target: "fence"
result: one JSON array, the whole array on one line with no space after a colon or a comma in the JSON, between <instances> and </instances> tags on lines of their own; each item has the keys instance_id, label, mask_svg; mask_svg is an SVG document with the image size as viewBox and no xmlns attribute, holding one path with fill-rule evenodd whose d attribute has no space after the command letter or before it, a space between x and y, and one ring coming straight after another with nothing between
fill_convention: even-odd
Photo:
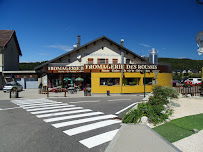
<instances>
[{"instance_id":1,"label":"fence","mask_svg":"<svg viewBox=\"0 0 203 152\"><path fill-rule=\"evenodd\" d=\"M203 85L196 85L191 87L187 87L183 85L179 85L174 87L178 93L185 95L190 94L192 95L190 96L200 96L200 90L202 86Z\"/></svg>"}]
</instances>

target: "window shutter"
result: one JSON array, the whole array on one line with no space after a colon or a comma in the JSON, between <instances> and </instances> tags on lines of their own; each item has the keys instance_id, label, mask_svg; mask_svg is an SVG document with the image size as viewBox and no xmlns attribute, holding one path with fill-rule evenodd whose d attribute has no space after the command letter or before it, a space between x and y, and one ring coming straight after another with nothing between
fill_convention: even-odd
<instances>
[{"instance_id":1,"label":"window shutter","mask_svg":"<svg viewBox=\"0 0 203 152\"><path fill-rule=\"evenodd\" d=\"M100 59L97 59L97 64L100 64Z\"/></svg>"},{"instance_id":2,"label":"window shutter","mask_svg":"<svg viewBox=\"0 0 203 152\"><path fill-rule=\"evenodd\" d=\"M106 59L106 64L108 64L108 59Z\"/></svg>"}]
</instances>

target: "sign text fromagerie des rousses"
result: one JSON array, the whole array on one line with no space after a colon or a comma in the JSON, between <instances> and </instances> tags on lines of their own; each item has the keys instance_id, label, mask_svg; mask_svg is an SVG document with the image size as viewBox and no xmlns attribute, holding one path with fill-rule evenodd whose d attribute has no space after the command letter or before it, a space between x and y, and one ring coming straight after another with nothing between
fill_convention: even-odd
<instances>
[{"instance_id":1,"label":"sign text fromagerie des rousses","mask_svg":"<svg viewBox=\"0 0 203 152\"><path fill-rule=\"evenodd\" d=\"M145 72L151 72L152 70L156 70L158 69L158 65L153 65L135 64L123 64L125 65L119 64L86 64L83 66L49 66L47 70L47 73L68 73L85 72L120 72L123 68L124 70L124 72L139 72L145 70L147 71Z\"/></svg>"}]
</instances>

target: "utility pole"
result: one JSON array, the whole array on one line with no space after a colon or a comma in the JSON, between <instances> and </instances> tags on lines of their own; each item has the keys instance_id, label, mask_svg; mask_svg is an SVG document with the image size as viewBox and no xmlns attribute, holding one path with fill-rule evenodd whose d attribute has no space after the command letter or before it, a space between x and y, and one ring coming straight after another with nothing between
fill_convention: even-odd
<instances>
[{"instance_id":1,"label":"utility pole","mask_svg":"<svg viewBox=\"0 0 203 152\"><path fill-rule=\"evenodd\" d=\"M146 70L145 69L143 70L144 74L144 99L145 97L145 85L146 81L145 78Z\"/></svg>"},{"instance_id":2,"label":"utility pole","mask_svg":"<svg viewBox=\"0 0 203 152\"><path fill-rule=\"evenodd\" d=\"M123 82L124 68L124 52L122 47L121 50L121 68L122 66L121 75L121 95L122 93L122 88ZM121 46L123 46L124 40L125 39L121 39Z\"/></svg>"}]
</instances>

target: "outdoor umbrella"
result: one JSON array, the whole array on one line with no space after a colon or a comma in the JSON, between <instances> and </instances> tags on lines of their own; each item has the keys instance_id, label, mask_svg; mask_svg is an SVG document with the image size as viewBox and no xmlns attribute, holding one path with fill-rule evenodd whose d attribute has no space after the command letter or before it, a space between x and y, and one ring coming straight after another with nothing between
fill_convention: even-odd
<instances>
[{"instance_id":1,"label":"outdoor umbrella","mask_svg":"<svg viewBox=\"0 0 203 152\"><path fill-rule=\"evenodd\" d=\"M70 81L71 84L73 84L73 80L68 77L67 77L62 80L66 81Z\"/></svg>"},{"instance_id":2,"label":"outdoor umbrella","mask_svg":"<svg viewBox=\"0 0 203 152\"><path fill-rule=\"evenodd\" d=\"M79 77L74 80L76 81L84 81L84 79Z\"/></svg>"},{"instance_id":3,"label":"outdoor umbrella","mask_svg":"<svg viewBox=\"0 0 203 152\"><path fill-rule=\"evenodd\" d=\"M68 77L67 77L62 80L66 81L73 81Z\"/></svg>"}]
</instances>

